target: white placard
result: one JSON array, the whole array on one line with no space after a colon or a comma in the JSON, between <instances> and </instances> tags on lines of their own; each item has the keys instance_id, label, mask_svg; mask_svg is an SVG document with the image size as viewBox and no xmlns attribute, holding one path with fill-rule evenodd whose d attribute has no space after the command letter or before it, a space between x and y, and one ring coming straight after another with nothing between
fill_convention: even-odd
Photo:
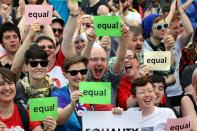
<instances>
[{"instance_id":1,"label":"white placard","mask_svg":"<svg viewBox=\"0 0 197 131\"><path fill-rule=\"evenodd\" d=\"M171 60L171 52L169 51L145 51L144 54L144 64L147 65L149 70L165 71L169 71L170 70Z\"/></svg>"},{"instance_id":2,"label":"white placard","mask_svg":"<svg viewBox=\"0 0 197 131\"><path fill-rule=\"evenodd\" d=\"M142 117L142 113L140 111L136 111L136 109L131 108L126 111L125 111L121 114L114 114L110 111L84 111L82 115L82 117L83 131L140 131L140 122Z\"/></svg>"}]
</instances>

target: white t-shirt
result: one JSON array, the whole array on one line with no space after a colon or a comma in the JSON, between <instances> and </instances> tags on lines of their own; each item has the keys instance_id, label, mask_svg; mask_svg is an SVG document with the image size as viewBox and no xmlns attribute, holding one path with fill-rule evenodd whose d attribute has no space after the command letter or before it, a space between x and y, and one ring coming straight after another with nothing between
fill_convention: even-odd
<instances>
[{"instance_id":1,"label":"white t-shirt","mask_svg":"<svg viewBox=\"0 0 197 131\"><path fill-rule=\"evenodd\" d=\"M142 117L140 125L141 127L141 131L166 131L166 124L168 119L176 119L176 116L172 110L173 109L167 108L157 107L155 106L154 112L147 116ZM134 107L136 108L130 108L133 109L135 111L139 111L141 112L139 107Z\"/></svg>"},{"instance_id":2,"label":"white t-shirt","mask_svg":"<svg viewBox=\"0 0 197 131\"><path fill-rule=\"evenodd\" d=\"M142 116L141 126L141 128L142 126L141 131L166 131L166 124L168 119L176 119L176 116L172 110L168 108L165 108L155 107L155 109L153 113L147 116L143 117Z\"/></svg>"}]
</instances>

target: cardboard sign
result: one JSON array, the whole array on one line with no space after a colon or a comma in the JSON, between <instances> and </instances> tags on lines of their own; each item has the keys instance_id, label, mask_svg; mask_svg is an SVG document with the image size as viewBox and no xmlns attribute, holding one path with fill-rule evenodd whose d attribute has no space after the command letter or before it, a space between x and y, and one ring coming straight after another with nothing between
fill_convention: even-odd
<instances>
[{"instance_id":1,"label":"cardboard sign","mask_svg":"<svg viewBox=\"0 0 197 131\"><path fill-rule=\"evenodd\" d=\"M85 104L111 104L111 83L109 82L80 82L79 85L79 90L85 95L81 97L80 96L79 102Z\"/></svg>"},{"instance_id":2,"label":"cardboard sign","mask_svg":"<svg viewBox=\"0 0 197 131\"><path fill-rule=\"evenodd\" d=\"M169 71L170 70L171 60L171 52L169 51L145 51L144 54L144 64L147 65L149 70L165 71Z\"/></svg>"},{"instance_id":3,"label":"cardboard sign","mask_svg":"<svg viewBox=\"0 0 197 131\"><path fill-rule=\"evenodd\" d=\"M190 131L191 129L191 123L192 125L191 118L189 117L182 117L184 118L172 119L167 120L167 131Z\"/></svg>"},{"instance_id":4,"label":"cardboard sign","mask_svg":"<svg viewBox=\"0 0 197 131\"><path fill-rule=\"evenodd\" d=\"M121 114L116 115L114 114L110 111L84 111L82 114L82 123L83 131L140 131L140 122L142 117L142 113L140 111L136 111L131 108L126 111L125 111Z\"/></svg>"},{"instance_id":5,"label":"cardboard sign","mask_svg":"<svg viewBox=\"0 0 197 131\"><path fill-rule=\"evenodd\" d=\"M118 16L94 16L94 25L96 36L120 36L122 35L121 28L121 20L120 22L121 18Z\"/></svg>"},{"instance_id":6,"label":"cardboard sign","mask_svg":"<svg viewBox=\"0 0 197 131\"><path fill-rule=\"evenodd\" d=\"M46 97L44 98L33 98L28 100L29 107L30 113L30 121L40 121L44 120L46 116L51 116L56 119L57 119L57 97Z\"/></svg>"},{"instance_id":7,"label":"cardboard sign","mask_svg":"<svg viewBox=\"0 0 197 131\"><path fill-rule=\"evenodd\" d=\"M25 5L25 24L27 25L31 25L38 22L39 23L43 25L47 24L51 24L52 22L52 5Z\"/></svg>"}]
</instances>

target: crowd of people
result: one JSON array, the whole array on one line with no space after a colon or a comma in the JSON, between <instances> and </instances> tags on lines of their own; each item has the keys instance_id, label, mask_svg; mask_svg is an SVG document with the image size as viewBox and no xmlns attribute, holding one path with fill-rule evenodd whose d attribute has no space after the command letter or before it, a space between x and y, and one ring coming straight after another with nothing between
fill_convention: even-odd
<instances>
[{"instance_id":1,"label":"crowd of people","mask_svg":"<svg viewBox=\"0 0 197 131\"><path fill-rule=\"evenodd\" d=\"M60 1L56 0L0 0L0 104L0 131L16 130L49 131L81 131L83 126L81 112L86 111L111 111L116 114L120 114L130 108L134 108L142 113L142 118L140 126L142 131L166 131L166 124L168 119L175 119L190 116L191 120L191 131L197 131L197 71L196 67L197 53L197 0L82 0L82 3L75 0ZM85 95L79 89L79 82L111 82L111 104L87 104L79 103L79 98ZM57 120L51 116L47 116L43 121L37 121L31 122L30 119L28 100L32 98L43 98L46 97L56 97L58 101ZM97 36L95 32L94 21L94 16L117 16L121 18L121 37L109 36ZM29 25L26 24L25 11L25 5L53 5L53 14L52 23L43 25L39 22ZM170 68L168 71L158 70L150 70L144 61L144 53L150 51L166 51L170 52Z\"/></svg>"}]
</instances>

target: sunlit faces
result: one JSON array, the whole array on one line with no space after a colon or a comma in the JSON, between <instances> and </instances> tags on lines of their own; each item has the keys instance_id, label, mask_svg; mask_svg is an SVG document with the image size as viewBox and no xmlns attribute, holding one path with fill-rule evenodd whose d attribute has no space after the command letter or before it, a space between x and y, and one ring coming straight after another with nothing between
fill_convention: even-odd
<instances>
[{"instance_id":1,"label":"sunlit faces","mask_svg":"<svg viewBox=\"0 0 197 131\"><path fill-rule=\"evenodd\" d=\"M39 42L38 43L39 46L46 52L48 56L48 60L50 61L54 56L55 58L55 46L54 46L52 42L51 44L51 41L44 39Z\"/></svg>"},{"instance_id":2,"label":"sunlit faces","mask_svg":"<svg viewBox=\"0 0 197 131\"><path fill-rule=\"evenodd\" d=\"M7 31L3 33L3 37L2 42L3 46L7 52L14 53L17 51L20 46L19 36L18 36L16 32L12 31Z\"/></svg>"},{"instance_id":3,"label":"sunlit faces","mask_svg":"<svg viewBox=\"0 0 197 131\"><path fill-rule=\"evenodd\" d=\"M76 40L74 42L75 49L78 55L80 55L82 51L85 47L86 43L86 40L83 39L78 37L77 39L76 37Z\"/></svg>"},{"instance_id":4,"label":"sunlit faces","mask_svg":"<svg viewBox=\"0 0 197 131\"><path fill-rule=\"evenodd\" d=\"M68 79L69 83L69 88L78 89L79 87L79 82L84 81L86 81L86 77L85 76L87 72L85 64L82 62L78 62L80 63L76 63L72 65L71 65L67 72L65 72L65 77Z\"/></svg>"},{"instance_id":5,"label":"sunlit faces","mask_svg":"<svg viewBox=\"0 0 197 131\"><path fill-rule=\"evenodd\" d=\"M164 37L167 30L167 27L169 26L167 26L165 21L163 20L158 21L157 23L153 23L152 30L152 36L157 39L162 40ZM161 29L160 27L161 25ZM159 29L161 30L158 30Z\"/></svg>"},{"instance_id":6,"label":"sunlit faces","mask_svg":"<svg viewBox=\"0 0 197 131\"><path fill-rule=\"evenodd\" d=\"M154 91L153 85L151 83L147 83L145 86L137 87L136 88L136 98L138 103L141 110L149 109L153 107L154 107L154 106L156 95Z\"/></svg>"},{"instance_id":7,"label":"sunlit faces","mask_svg":"<svg viewBox=\"0 0 197 131\"><path fill-rule=\"evenodd\" d=\"M153 83L154 90L156 94L156 98L155 103L156 104L162 103L161 102L164 96L164 86L162 82L158 82L160 83Z\"/></svg>"},{"instance_id":8,"label":"sunlit faces","mask_svg":"<svg viewBox=\"0 0 197 131\"><path fill-rule=\"evenodd\" d=\"M4 78L3 80L1 74L0 77L0 102L7 102L5 103L13 101L14 98L16 94L16 90L15 83L12 81L8 81L10 80L5 81Z\"/></svg>"},{"instance_id":9,"label":"sunlit faces","mask_svg":"<svg viewBox=\"0 0 197 131\"><path fill-rule=\"evenodd\" d=\"M180 25L179 20L175 20L177 21L172 21L169 28L170 30L170 32L174 39L176 40L181 31L181 29Z\"/></svg>"},{"instance_id":10,"label":"sunlit faces","mask_svg":"<svg viewBox=\"0 0 197 131\"><path fill-rule=\"evenodd\" d=\"M107 55L104 49L102 48L93 48L91 52L90 59L89 58L88 68L90 72L91 76L94 81L101 81L103 77L105 72L107 71L108 67L108 62Z\"/></svg>"},{"instance_id":11,"label":"sunlit faces","mask_svg":"<svg viewBox=\"0 0 197 131\"><path fill-rule=\"evenodd\" d=\"M81 17L81 26L82 30L85 30L91 27L91 25L93 22L90 16L85 15Z\"/></svg>"},{"instance_id":12,"label":"sunlit faces","mask_svg":"<svg viewBox=\"0 0 197 131\"><path fill-rule=\"evenodd\" d=\"M124 62L124 74L128 79L133 78L135 78L138 73L139 69L138 71L139 63L135 55L134 56L134 52L130 50L127 50Z\"/></svg>"},{"instance_id":13,"label":"sunlit faces","mask_svg":"<svg viewBox=\"0 0 197 131\"><path fill-rule=\"evenodd\" d=\"M46 76L48 69L48 61L40 59L31 59L29 60L28 61L28 62L26 66L26 69L28 72L30 79L38 80L42 79Z\"/></svg>"},{"instance_id":14,"label":"sunlit faces","mask_svg":"<svg viewBox=\"0 0 197 131\"><path fill-rule=\"evenodd\" d=\"M142 47L144 39L143 38L142 34L137 34L139 35L132 33L134 32L131 32L128 38L128 42L127 49L130 49L134 51L138 54L142 53Z\"/></svg>"},{"instance_id":15,"label":"sunlit faces","mask_svg":"<svg viewBox=\"0 0 197 131\"><path fill-rule=\"evenodd\" d=\"M54 24L53 22L51 26L56 39L56 42L60 42L58 41L63 38L63 28L60 23L56 22L54 22Z\"/></svg>"}]
</instances>

